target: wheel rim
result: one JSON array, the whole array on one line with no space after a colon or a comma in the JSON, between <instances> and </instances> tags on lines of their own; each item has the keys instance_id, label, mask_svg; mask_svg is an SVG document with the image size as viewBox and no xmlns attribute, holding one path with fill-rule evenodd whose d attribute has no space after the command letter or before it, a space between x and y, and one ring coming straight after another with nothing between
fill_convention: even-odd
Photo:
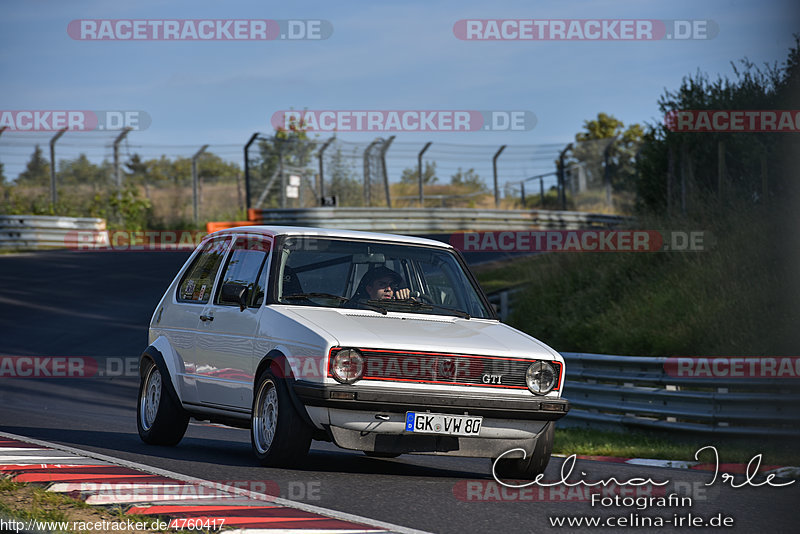
<instances>
[{"instance_id":1,"label":"wheel rim","mask_svg":"<svg viewBox=\"0 0 800 534\"><path fill-rule=\"evenodd\" d=\"M278 416L279 412L277 392L274 384L272 380L265 380L260 386L257 397L256 408L253 419L252 427L255 447L260 454L267 453L274 439L277 427Z\"/></svg>"},{"instance_id":2,"label":"wheel rim","mask_svg":"<svg viewBox=\"0 0 800 534\"><path fill-rule=\"evenodd\" d=\"M144 430L149 430L154 423L160 405L162 381L161 374L156 366L152 366L146 377L139 404L141 424Z\"/></svg>"}]
</instances>

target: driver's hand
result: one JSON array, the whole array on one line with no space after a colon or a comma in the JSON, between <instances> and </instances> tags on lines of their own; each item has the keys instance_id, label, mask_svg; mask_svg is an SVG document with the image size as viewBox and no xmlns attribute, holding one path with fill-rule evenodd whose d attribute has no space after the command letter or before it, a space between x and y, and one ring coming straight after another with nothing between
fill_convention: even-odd
<instances>
[{"instance_id":1,"label":"driver's hand","mask_svg":"<svg viewBox=\"0 0 800 534\"><path fill-rule=\"evenodd\" d=\"M395 292L394 298L398 300L405 300L409 299L410 295L410 289L408 288L404 288L400 289L397 289Z\"/></svg>"}]
</instances>

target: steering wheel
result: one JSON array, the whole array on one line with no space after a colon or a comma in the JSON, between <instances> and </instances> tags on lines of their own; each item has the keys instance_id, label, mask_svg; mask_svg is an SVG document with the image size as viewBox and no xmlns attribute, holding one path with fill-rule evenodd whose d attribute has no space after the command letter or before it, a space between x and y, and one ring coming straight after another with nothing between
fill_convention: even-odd
<instances>
[{"instance_id":1,"label":"steering wheel","mask_svg":"<svg viewBox=\"0 0 800 534\"><path fill-rule=\"evenodd\" d=\"M417 291L416 291L410 296L413 298L418 299L432 305L435 305L435 303L430 296L421 293Z\"/></svg>"}]
</instances>

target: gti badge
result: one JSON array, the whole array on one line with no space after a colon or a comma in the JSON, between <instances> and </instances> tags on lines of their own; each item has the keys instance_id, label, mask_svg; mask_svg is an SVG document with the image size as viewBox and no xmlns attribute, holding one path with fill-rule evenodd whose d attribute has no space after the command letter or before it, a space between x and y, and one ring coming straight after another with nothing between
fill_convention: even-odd
<instances>
[{"instance_id":1,"label":"gti badge","mask_svg":"<svg viewBox=\"0 0 800 534\"><path fill-rule=\"evenodd\" d=\"M504 375L496 374L484 373L481 378L482 382L486 384L501 384L502 376Z\"/></svg>"}]
</instances>

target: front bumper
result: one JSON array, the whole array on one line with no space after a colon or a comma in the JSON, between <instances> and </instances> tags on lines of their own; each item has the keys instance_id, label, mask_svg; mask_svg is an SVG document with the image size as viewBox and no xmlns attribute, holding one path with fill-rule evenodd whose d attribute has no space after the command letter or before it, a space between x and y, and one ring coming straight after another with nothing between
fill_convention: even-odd
<instances>
[{"instance_id":1,"label":"front bumper","mask_svg":"<svg viewBox=\"0 0 800 534\"><path fill-rule=\"evenodd\" d=\"M297 380L294 384L294 390L298 398L304 405L348 410L395 413L404 413L408 411L424 411L460 415L467 414L496 419L539 421L555 421L566 415L570 407L567 399L547 397L513 398L476 394L467 396L463 394L450 394L438 392L422 393L418 390L377 388L373 387L338 385L321 385Z\"/></svg>"}]
</instances>

